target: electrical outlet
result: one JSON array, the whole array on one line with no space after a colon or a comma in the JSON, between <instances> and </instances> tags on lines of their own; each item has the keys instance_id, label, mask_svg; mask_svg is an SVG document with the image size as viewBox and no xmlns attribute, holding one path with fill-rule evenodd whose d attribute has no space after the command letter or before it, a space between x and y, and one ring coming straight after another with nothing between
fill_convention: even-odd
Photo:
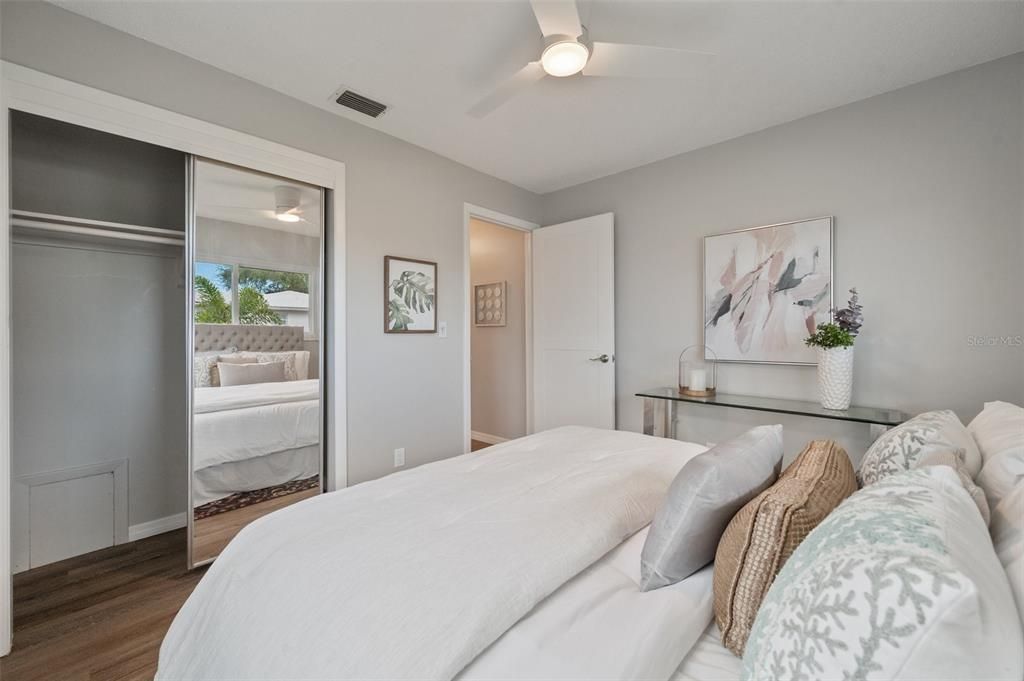
<instances>
[{"instance_id":1,"label":"electrical outlet","mask_svg":"<svg viewBox=\"0 0 1024 681\"><path fill-rule=\"evenodd\" d=\"M440 338L447 338L447 332L448 330L447 323L443 321L438 323L438 334Z\"/></svg>"},{"instance_id":2,"label":"electrical outlet","mask_svg":"<svg viewBox=\"0 0 1024 681\"><path fill-rule=\"evenodd\" d=\"M394 467L401 467L405 465L405 448L398 448L394 450Z\"/></svg>"}]
</instances>

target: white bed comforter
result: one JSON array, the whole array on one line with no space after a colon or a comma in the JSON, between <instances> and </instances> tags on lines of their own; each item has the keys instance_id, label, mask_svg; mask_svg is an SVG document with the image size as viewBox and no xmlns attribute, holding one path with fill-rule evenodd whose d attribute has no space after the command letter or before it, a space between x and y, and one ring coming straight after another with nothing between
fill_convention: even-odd
<instances>
[{"instance_id":1,"label":"white bed comforter","mask_svg":"<svg viewBox=\"0 0 1024 681\"><path fill-rule=\"evenodd\" d=\"M680 582L647 592L640 592L640 570L642 549L649 528L645 528L554 592L459 673L455 681L667 681L712 619L712 566L708 566Z\"/></svg>"},{"instance_id":2,"label":"white bed comforter","mask_svg":"<svg viewBox=\"0 0 1024 681\"><path fill-rule=\"evenodd\" d=\"M193 463L196 470L226 463L231 463L319 443L320 421L319 380L308 380L195 389L193 401Z\"/></svg>"},{"instance_id":3,"label":"white bed comforter","mask_svg":"<svg viewBox=\"0 0 1024 681\"><path fill-rule=\"evenodd\" d=\"M450 679L541 601L639 529L648 524L674 475L701 446L629 433L570 427L546 432L318 497L266 516L245 528L220 556L176 617L161 647L158 679Z\"/></svg>"}]
</instances>

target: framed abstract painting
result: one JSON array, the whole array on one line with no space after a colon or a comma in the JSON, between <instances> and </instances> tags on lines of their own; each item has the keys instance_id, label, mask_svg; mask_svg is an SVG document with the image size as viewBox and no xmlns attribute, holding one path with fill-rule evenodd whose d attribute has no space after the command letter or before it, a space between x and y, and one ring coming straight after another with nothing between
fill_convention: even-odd
<instances>
[{"instance_id":1,"label":"framed abstract painting","mask_svg":"<svg viewBox=\"0 0 1024 681\"><path fill-rule=\"evenodd\" d=\"M812 365L816 363L816 352L803 343L819 323L830 321L832 308L833 220L831 216L757 227L704 238L704 344L712 349L721 361Z\"/></svg>"}]
</instances>

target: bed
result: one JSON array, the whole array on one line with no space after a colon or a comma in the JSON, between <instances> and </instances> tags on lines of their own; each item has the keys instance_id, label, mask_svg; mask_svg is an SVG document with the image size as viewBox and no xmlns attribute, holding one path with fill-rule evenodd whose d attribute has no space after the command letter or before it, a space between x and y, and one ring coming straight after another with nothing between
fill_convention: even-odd
<instances>
[{"instance_id":1,"label":"bed","mask_svg":"<svg viewBox=\"0 0 1024 681\"><path fill-rule=\"evenodd\" d=\"M315 485L321 466L320 440L321 420L319 379L313 378L246 385L195 387L193 394L193 505L201 513L222 510L209 505L238 495L310 481ZM304 350L303 327L196 324L195 353L238 352L273 353ZM310 372L307 366L301 376Z\"/></svg>"},{"instance_id":2,"label":"bed","mask_svg":"<svg viewBox=\"0 0 1024 681\"><path fill-rule=\"evenodd\" d=\"M645 593L638 590L640 556L647 528L673 477L704 446L630 433L568 426L431 464L299 503L249 524L221 554L175 619L161 647L158 679L361 678L497 679L510 677L575 679L670 678L712 620L710 567L672 586Z\"/></svg>"},{"instance_id":3,"label":"bed","mask_svg":"<svg viewBox=\"0 0 1024 681\"><path fill-rule=\"evenodd\" d=\"M742 660L725 648L721 641L720 633L716 624L711 622L698 640L689 651L683 661L672 676L670 681L738 681L742 676Z\"/></svg>"},{"instance_id":4,"label":"bed","mask_svg":"<svg viewBox=\"0 0 1024 681\"><path fill-rule=\"evenodd\" d=\"M743 663L725 649L712 619L714 582L725 572L706 566L648 592L638 588L647 532L659 506L700 519L699 506L673 503L681 489L688 499L719 504L729 468L708 459L745 455L725 442L674 481L681 468L707 448L691 443L581 427L554 429L303 501L249 524L221 554L179 612L161 645L157 679L455 679L459 681L511 679L726 681L754 674L756 678L808 678L808 668L825 678L858 677L865 668L885 670L884 677L1019 679L1024 671L1023 615L1013 601L1024 592L1020 537L1024 490L1020 433L1024 410L1009 404L1020 416L987 425L984 416L1004 404L991 402L966 432L979 446L977 478L993 507L991 531L961 472L950 465L925 463L898 470L846 496L789 556L759 608ZM823 460L846 454L832 441L813 441L773 485L743 507L779 514L764 500L794 487L800 461L821 450ZM924 414L897 430L896 437L941 418L951 435L933 434L943 452L964 428L951 411ZM672 550L699 554L700 533ZM712 487L688 486L703 470L713 471ZM877 441L865 458L885 453L897 439ZM888 625L884 648L873 644L873 633ZM668 517L659 512L654 547ZM836 626L842 637L817 643Z\"/></svg>"}]
</instances>

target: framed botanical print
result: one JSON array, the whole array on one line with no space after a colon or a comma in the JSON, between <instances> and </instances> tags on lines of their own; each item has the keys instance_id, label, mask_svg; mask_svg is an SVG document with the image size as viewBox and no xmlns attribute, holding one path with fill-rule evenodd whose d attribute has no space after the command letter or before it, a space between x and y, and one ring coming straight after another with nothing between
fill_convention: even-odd
<instances>
[{"instance_id":1,"label":"framed botanical print","mask_svg":"<svg viewBox=\"0 0 1024 681\"><path fill-rule=\"evenodd\" d=\"M437 332L436 294L437 266L435 262L391 256L384 256L384 333L433 333Z\"/></svg>"},{"instance_id":2,"label":"framed botanical print","mask_svg":"<svg viewBox=\"0 0 1024 681\"><path fill-rule=\"evenodd\" d=\"M704 345L710 348L721 361L792 364L816 364L816 352L803 341L815 331L817 324L830 321L832 305L833 241L833 217L823 217L747 229L704 238Z\"/></svg>"}]
</instances>

